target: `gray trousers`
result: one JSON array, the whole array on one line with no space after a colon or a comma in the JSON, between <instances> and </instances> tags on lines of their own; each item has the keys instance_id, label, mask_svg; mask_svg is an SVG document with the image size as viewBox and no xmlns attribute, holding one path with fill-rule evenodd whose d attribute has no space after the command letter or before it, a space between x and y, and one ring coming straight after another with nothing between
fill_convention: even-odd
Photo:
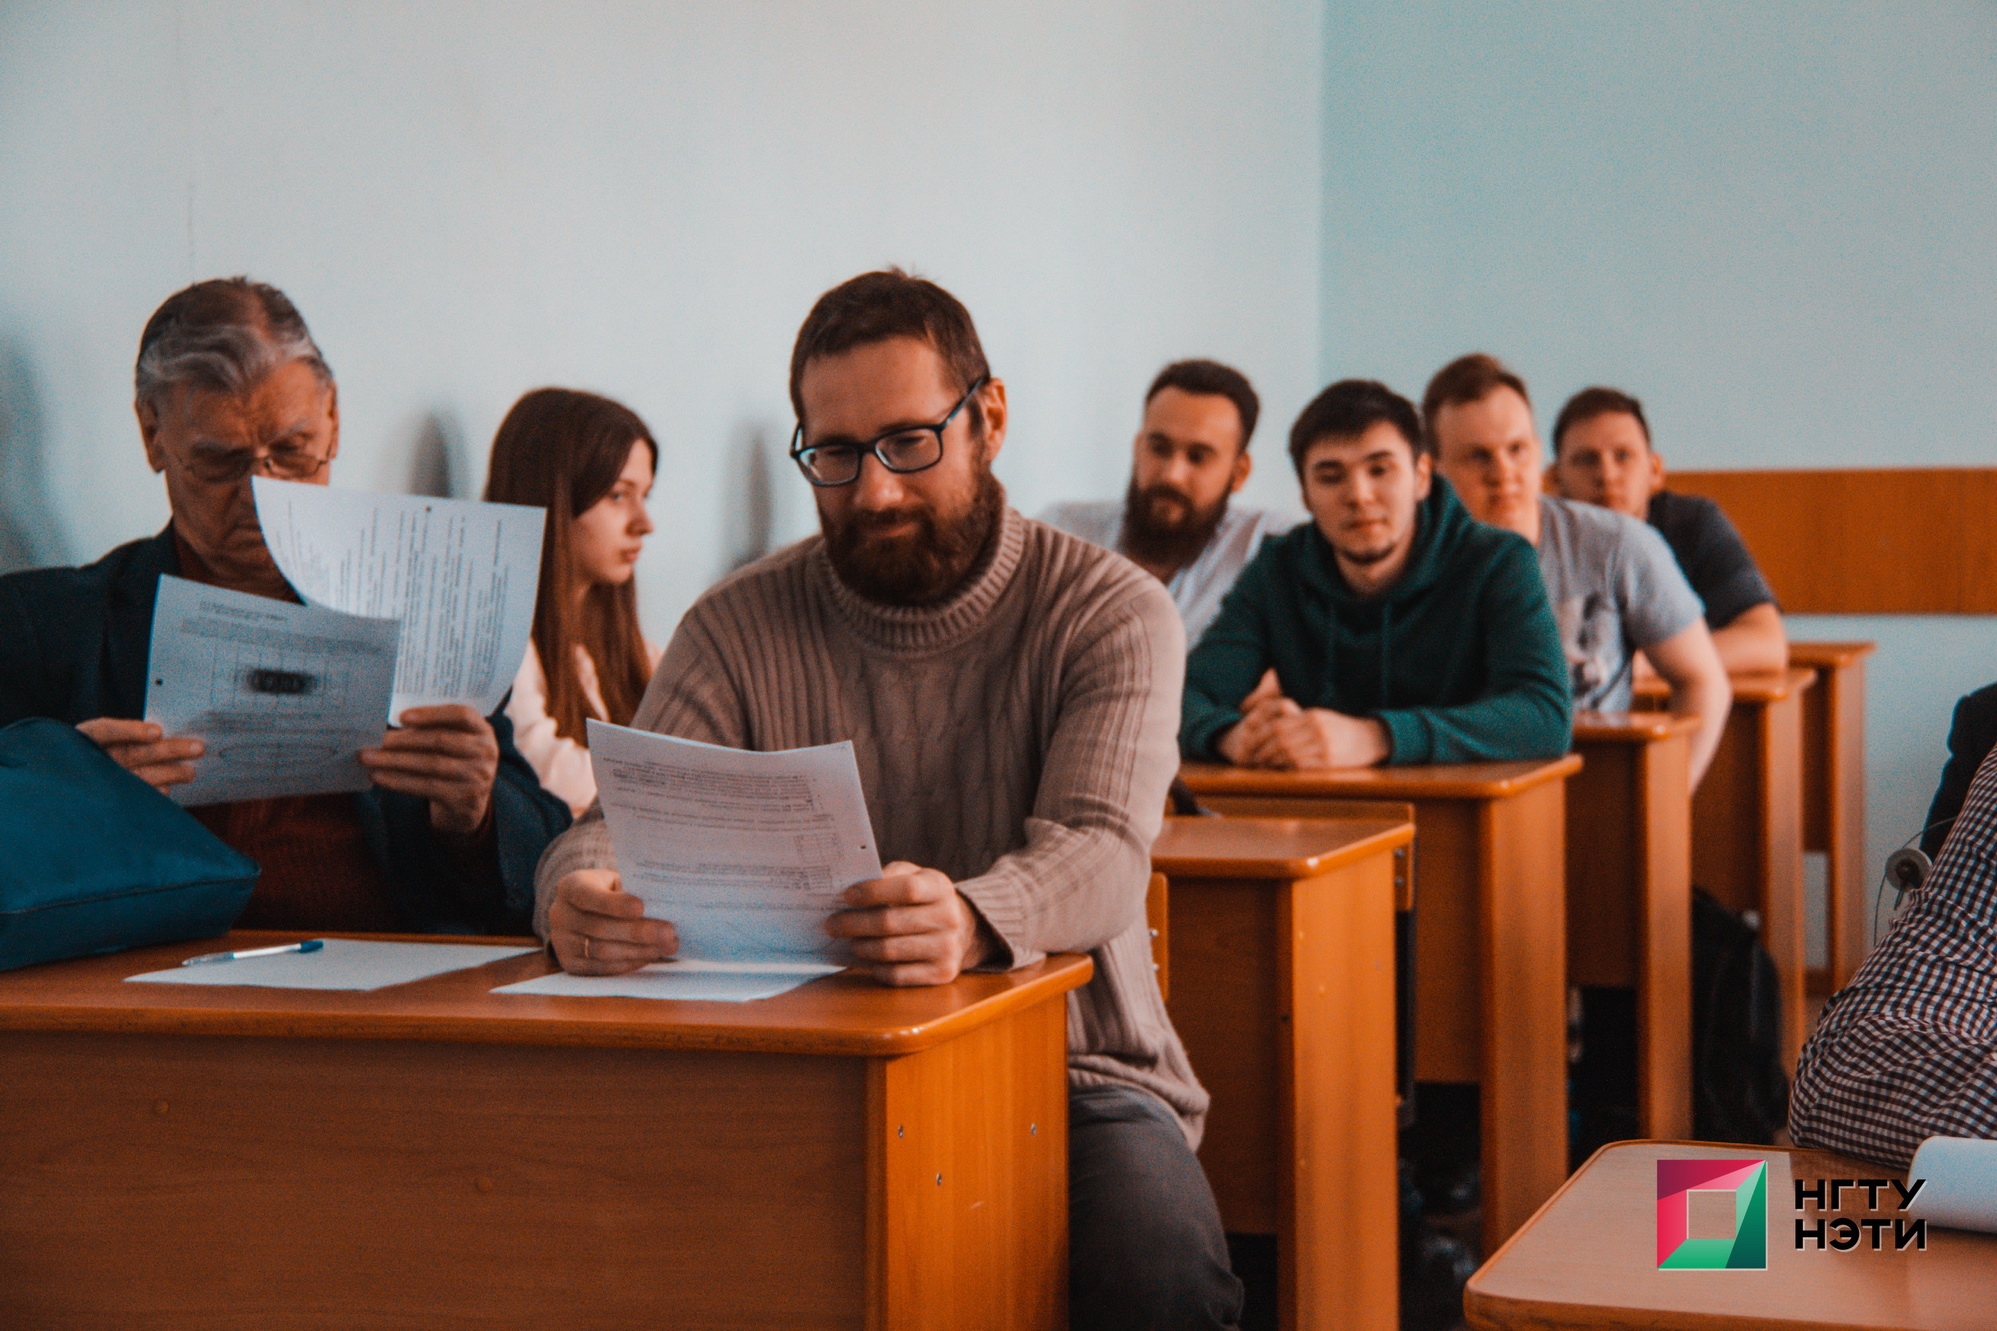
<instances>
[{"instance_id":1,"label":"gray trousers","mask_svg":"<svg viewBox=\"0 0 1997 1331\"><path fill-rule=\"evenodd\" d=\"M1119 1087L1070 1087L1069 1108L1070 1331L1228 1331L1241 1316L1243 1289L1231 1271L1224 1233L1209 1183L1170 1109L1150 1094Z\"/></svg>"}]
</instances>

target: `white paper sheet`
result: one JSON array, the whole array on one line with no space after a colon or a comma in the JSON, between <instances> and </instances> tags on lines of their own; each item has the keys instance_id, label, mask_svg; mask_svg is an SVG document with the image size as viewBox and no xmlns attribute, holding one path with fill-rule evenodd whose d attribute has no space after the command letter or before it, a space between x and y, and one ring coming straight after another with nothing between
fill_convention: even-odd
<instances>
[{"instance_id":1,"label":"white paper sheet","mask_svg":"<svg viewBox=\"0 0 1997 1331\"><path fill-rule=\"evenodd\" d=\"M145 715L171 736L195 736L207 743L206 753L192 764L196 778L167 792L183 807L260 798L363 790L370 782L356 752L383 742L400 631L396 621L360 617L161 576L154 610Z\"/></svg>"},{"instance_id":2,"label":"white paper sheet","mask_svg":"<svg viewBox=\"0 0 1997 1331\"><path fill-rule=\"evenodd\" d=\"M255 477L252 485L264 538L281 572L306 601L353 614L402 620L403 630L391 716L415 706L466 702L483 715L492 713L519 671L531 630L538 583L545 509L414 496L377 495Z\"/></svg>"},{"instance_id":3,"label":"white paper sheet","mask_svg":"<svg viewBox=\"0 0 1997 1331\"><path fill-rule=\"evenodd\" d=\"M1917 1150L1908 1170L1908 1180L1925 1179L1922 1189L1907 1209L1937 1225L1997 1233L1997 1140L1939 1137L1927 1137Z\"/></svg>"},{"instance_id":4,"label":"white paper sheet","mask_svg":"<svg viewBox=\"0 0 1997 1331\"><path fill-rule=\"evenodd\" d=\"M171 968L127 977L127 981L205 986L224 985L326 990L373 990L485 964L536 950L529 948L478 945L379 941L327 938L321 950Z\"/></svg>"},{"instance_id":5,"label":"white paper sheet","mask_svg":"<svg viewBox=\"0 0 1997 1331\"><path fill-rule=\"evenodd\" d=\"M827 974L837 973L841 967L827 963L738 963L693 961L660 962L623 975L600 977L556 973L496 988L492 992L542 995L592 997L619 996L640 998L742 1002L772 997Z\"/></svg>"},{"instance_id":6,"label":"white paper sheet","mask_svg":"<svg viewBox=\"0 0 1997 1331\"><path fill-rule=\"evenodd\" d=\"M850 956L846 942L828 937L823 926L847 887L882 874L851 742L778 752L751 752L715 747L590 720L588 727L591 758L624 889L644 899L649 917L672 921L685 959L749 962L814 960L844 965Z\"/></svg>"}]
</instances>

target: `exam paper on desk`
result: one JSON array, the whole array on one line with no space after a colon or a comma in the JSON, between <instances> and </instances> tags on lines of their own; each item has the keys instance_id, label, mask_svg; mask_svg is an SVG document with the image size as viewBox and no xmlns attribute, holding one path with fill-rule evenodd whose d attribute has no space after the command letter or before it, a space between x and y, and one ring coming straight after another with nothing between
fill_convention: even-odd
<instances>
[{"instance_id":1,"label":"exam paper on desk","mask_svg":"<svg viewBox=\"0 0 1997 1331\"><path fill-rule=\"evenodd\" d=\"M882 873L851 742L776 752L740 751L589 720L590 757L624 890L643 899L649 916L673 922L683 959L758 963L814 961L843 966L851 960L848 943L825 934L825 920L842 906L843 891Z\"/></svg>"},{"instance_id":2,"label":"exam paper on desk","mask_svg":"<svg viewBox=\"0 0 1997 1331\"><path fill-rule=\"evenodd\" d=\"M127 976L126 981L199 986L245 986L324 990L374 990L486 964L536 950L504 946L326 938L322 949L311 953L292 952L162 970Z\"/></svg>"},{"instance_id":3,"label":"exam paper on desk","mask_svg":"<svg viewBox=\"0 0 1997 1331\"><path fill-rule=\"evenodd\" d=\"M361 617L208 586L169 575L160 577L153 616L144 715L168 735L197 737L206 743L206 753L192 763L195 778L166 792L182 806L367 789L369 778L356 753L383 741L395 668L399 627L395 621Z\"/></svg>"},{"instance_id":4,"label":"exam paper on desk","mask_svg":"<svg viewBox=\"0 0 1997 1331\"><path fill-rule=\"evenodd\" d=\"M811 962L779 963L690 961L659 962L618 976L582 976L559 972L499 987L491 992L552 996L589 997L623 996L662 1000L749 1001L771 997L843 968L835 964Z\"/></svg>"},{"instance_id":5,"label":"exam paper on desk","mask_svg":"<svg viewBox=\"0 0 1997 1331\"><path fill-rule=\"evenodd\" d=\"M496 709L520 669L532 625L538 584L544 508L412 496L378 495L257 477L251 481L264 539L283 575L306 601L351 614L398 619L404 624L390 716L414 706L465 702L486 716Z\"/></svg>"}]
</instances>

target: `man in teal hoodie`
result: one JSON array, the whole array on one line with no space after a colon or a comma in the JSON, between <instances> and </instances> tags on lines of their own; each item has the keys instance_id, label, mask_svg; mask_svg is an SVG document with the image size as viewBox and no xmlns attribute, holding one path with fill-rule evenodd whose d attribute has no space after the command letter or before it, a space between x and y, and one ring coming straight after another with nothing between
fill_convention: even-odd
<instances>
[{"instance_id":1,"label":"man in teal hoodie","mask_svg":"<svg viewBox=\"0 0 1997 1331\"><path fill-rule=\"evenodd\" d=\"M1475 522L1432 464L1413 405L1377 382L1350 380L1331 385L1304 410L1291 431L1290 450L1313 521L1263 543L1188 661L1180 739L1185 757L1280 769L1547 758L1566 752L1572 735L1568 668L1532 546L1516 534ZM1256 686L1272 668L1275 685Z\"/></svg>"}]
</instances>

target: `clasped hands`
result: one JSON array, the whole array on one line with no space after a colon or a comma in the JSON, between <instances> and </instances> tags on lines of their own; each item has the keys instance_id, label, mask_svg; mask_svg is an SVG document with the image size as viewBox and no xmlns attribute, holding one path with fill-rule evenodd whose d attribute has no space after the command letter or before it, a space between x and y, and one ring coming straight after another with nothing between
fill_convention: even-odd
<instances>
[{"instance_id":1,"label":"clasped hands","mask_svg":"<svg viewBox=\"0 0 1997 1331\"><path fill-rule=\"evenodd\" d=\"M452 704L407 709L399 719L399 727L388 731L379 747L360 750L357 756L377 786L427 799L433 829L450 837L469 838L480 832L488 816L500 752L491 724L468 705ZM79 724L78 730L99 744L115 761L163 792L195 778L193 763L205 753L205 743L193 737L167 737L155 722L99 717Z\"/></svg>"},{"instance_id":2,"label":"clasped hands","mask_svg":"<svg viewBox=\"0 0 1997 1331\"><path fill-rule=\"evenodd\" d=\"M1242 702L1243 719L1220 736L1215 747L1233 765L1283 769L1308 769L1371 766L1390 756L1391 747L1385 725L1377 720L1353 717L1325 708L1304 708L1281 694L1271 675Z\"/></svg>"},{"instance_id":3,"label":"clasped hands","mask_svg":"<svg viewBox=\"0 0 1997 1331\"><path fill-rule=\"evenodd\" d=\"M851 939L854 959L880 983L893 986L943 985L984 960L987 949L976 913L943 873L898 860L885 866L882 877L854 885L844 893L845 908L828 917L825 930L833 937ZM564 971L585 975L615 975L674 956L679 944L673 924L645 917L643 901L621 890L619 875L608 868L571 871L558 882L548 913L549 940Z\"/></svg>"}]
</instances>

